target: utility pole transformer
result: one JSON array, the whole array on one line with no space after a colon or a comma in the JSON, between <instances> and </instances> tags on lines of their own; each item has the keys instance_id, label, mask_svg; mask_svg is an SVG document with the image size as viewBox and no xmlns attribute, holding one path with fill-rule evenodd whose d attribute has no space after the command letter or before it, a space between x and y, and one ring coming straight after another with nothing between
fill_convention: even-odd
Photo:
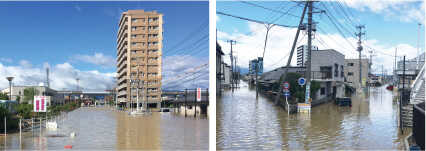
<instances>
[{"instance_id":1,"label":"utility pole transformer","mask_svg":"<svg viewBox=\"0 0 426 151\"><path fill-rule=\"evenodd\" d=\"M359 32L354 34L358 37L358 45L357 50L359 53L359 85L361 89L362 85L362 67L361 56L361 52L363 49L362 45L360 44L362 43L361 40L361 36L366 34L364 33L366 32L362 32L362 29L366 27L364 25L360 25L355 27L359 30Z\"/></svg>"}]
</instances>

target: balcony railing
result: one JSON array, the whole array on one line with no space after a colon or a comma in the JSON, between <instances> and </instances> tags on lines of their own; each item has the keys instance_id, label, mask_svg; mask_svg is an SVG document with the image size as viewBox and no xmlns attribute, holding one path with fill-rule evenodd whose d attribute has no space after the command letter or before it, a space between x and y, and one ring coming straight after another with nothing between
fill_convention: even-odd
<instances>
[{"instance_id":1,"label":"balcony railing","mask_svg":"<svg viewBox=\"0 0 426 151\"><path fill-rule=\"evenodd\" d=\"M311 74L311 78L314 79L319 79L323 80L330 79L334 78L332 76L332 72L328 71L312 71Z\"/></svg>"}]
</instances>

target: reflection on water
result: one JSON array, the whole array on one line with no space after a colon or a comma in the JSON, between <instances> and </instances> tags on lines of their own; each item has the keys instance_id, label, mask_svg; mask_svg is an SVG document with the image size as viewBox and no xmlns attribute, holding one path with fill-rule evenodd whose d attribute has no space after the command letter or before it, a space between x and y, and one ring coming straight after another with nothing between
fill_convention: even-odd
<instances>
[{"instance_id":1,"label":"reflection on water","mask_svg":"<svg viewBox=\"0 0 426 151\"><path fill-rule=\"evenodd\" d=\"M6 146L7 149L31 149L29 150L64 149L64 145L72 145L73 149L82 150L92 149L99 150L147 149L152 150L164 149L166 150L175 149L182 149L186 150L191 149L204 150L208 149L208 118L187 118L171 113L161 113L155 112L150 116L140 116L134 117L130 116L125 112L117 112L110 109L101 107L102 108L81 108L66 114L61 115L57 120L59 129L55 131L49 131L36 129L32 132L23 132L21 144L19 138L19 133L7 135ZM0 143L3 150L5 146L5 136L0 136ZM75 132L77 136L74 138L69 137L71 132ZM66 137L50 137L48 136L61 135Z\"/></svg>"},{"instance_id":2,"label":"reflection on water","mask_svg":"<svg viewBox=\"0 0 426 151\"><path fill-rule=\"evenodd\" d=\"M260 95L258 100L256 100L255 90L249 88L245 83L241 83L242 87L233 92L229 91L224 92L222 97L218 97L217 104L217 149L292 149L315 150L325 149L329 150L342 149L353 149L357 150L374 149L401 149L402 145L399 139L402 137L398 130L397 119L397 105L392 99L392 92L388 91L383 87L370 89L370 94L352 96L352 107L338 107L332 103L323 104L313 108L310 115L306 114L289 114L280 107L276 106L268 97Z\"/></svg>"}]
</instances>

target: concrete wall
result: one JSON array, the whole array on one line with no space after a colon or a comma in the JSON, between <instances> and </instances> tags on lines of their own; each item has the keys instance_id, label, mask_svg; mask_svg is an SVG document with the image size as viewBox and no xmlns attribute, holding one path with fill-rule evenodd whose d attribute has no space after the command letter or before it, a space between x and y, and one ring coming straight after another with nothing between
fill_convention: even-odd
<instances>
[{"instance_id":1,"label":"concrete wall","mask_svg":"<svg viewBox=\"0 0 426 151\"><path fill-rule=\"evenodd\" d=\"M323 66L328 66L332 67L332 80L340 81L344 81L344 76L341 76L341 66L344 66L345 59L345 56L339 52L336 51L332 49L327 49L329 50L324 50L312 51L312 54L311 71L320 71L320 67ZM334 72L335 70L335 64L339 65L338 66L338 76L335 76Z\"/></svg>"},{"instance_id":2,"label":"concrete wall","mask_svg":"<svg viewBox=\"0 0 426 151\"><path fill-rule=\"evenodd\" d=\"M357 87L355 88L359 87L360 83L359 82L359 59L345 59L345 72L346 82L350 84L352 86ZM361 59L361 67L362 73L361 77L362 81L368 81L369 65L369 60L367 59ZM365 86L365 83L363 83L363 86ZM349 74L350 73L352 74Z\"/></svg>"}]
</instances>

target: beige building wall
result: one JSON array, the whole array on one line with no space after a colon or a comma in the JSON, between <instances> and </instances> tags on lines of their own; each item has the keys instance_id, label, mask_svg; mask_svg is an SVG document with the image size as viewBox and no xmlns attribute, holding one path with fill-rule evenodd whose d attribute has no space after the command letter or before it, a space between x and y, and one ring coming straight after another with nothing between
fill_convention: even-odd
<instances>
[{"instance_id":1,"label":"beige building wall","mask_svg":"<svg viewBox=\"0 0 426 151\"><path fill-rule=\"evenodd\" d=\"M117 70L118 76L117 80L118 92L118 101L129 106L130 102L136 103L137 97L137 90L138 84L129 82L131 79L135 80L139 80L139 104L148 103L152 107L159 108L161 100L161 84L162 74L161 76L162 57L163 21L162 17L163 15L154 11L150 12L146 12L143 10L130 10L123 13L120 20L117 41Z\"/></svg>"},{"instance_id":2,"label":"beige building wall","mask_svg":"<svg viewBox=\"0 0 426 151\"><path fill-rule=\"evenodd\" d=\"M359 59L345 59L344 76L345 74L346 82L355 87L359 87L360 83L359 82ZM362 63L361 69L362 67L362 73L361 77L362 81L364 81L366 82L363 82L363 86L365 86L365 84L368 80L369 66L369 60L367 59L361 59L361 65Z\"/></svg>"}]
</instances>

